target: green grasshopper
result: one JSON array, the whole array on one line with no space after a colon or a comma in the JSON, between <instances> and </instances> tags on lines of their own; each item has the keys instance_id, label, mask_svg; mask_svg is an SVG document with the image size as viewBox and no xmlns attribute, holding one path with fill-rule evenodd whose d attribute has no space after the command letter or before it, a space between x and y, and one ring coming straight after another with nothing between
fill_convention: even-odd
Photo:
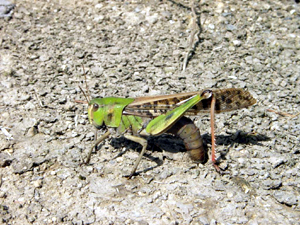
<instances>
[{"instance_id":1,"label":"green grasshopper","mask_svg":"<svg viewBox=\"0 0 300 225\"><path fill-rule=\"evenodd\" d=\"M215 157L214 114L248 107L256 103L256 101L249 92L242 89L234 88L227 89L209 89L202 91L149 97L129 98L109 97L92 99L88 104L88 114L89 122L99 129L106 130L105 134L97 140L90 150L86 162L89 163L92 151L97 145L112 134L124 135L125 138L142 145L142 149L129 176L130 179L134 174L147 148L147 138L150 136L157 136L166 133L175 135L182 139L189 154L194 161L203 162L206 160L206 155L199 129L194 125L193 121L184 115L190 115L194 116L200 113L211 113L212 149L212 162L218 170Z\"/></svg>"}]
</instances>

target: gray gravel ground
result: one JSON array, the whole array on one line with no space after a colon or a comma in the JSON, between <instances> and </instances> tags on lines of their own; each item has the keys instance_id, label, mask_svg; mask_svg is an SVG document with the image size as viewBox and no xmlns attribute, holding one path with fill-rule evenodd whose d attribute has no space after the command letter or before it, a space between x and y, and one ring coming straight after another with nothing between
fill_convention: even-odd
<instances>
[{"instance_id":1,"label":"gray gravel ground","mask_svg":"<svg viewBox=\"0 0 300 225\"><path fill-rule=\"evenodd\" d=\"M7 224L208 224L300 224L300 168L299 155L300 115L293 117L275 113L284 112L295 116L300 110L300 48L300 17L299 6L292 0L281 1L197 1L195 9L199 14L202 27L199 41L185 71L182 70L183 61L190 48L190 37L193 32L193 14L188 1L110 1L87 0L77 1L66 0L32 1L21 0L16 2L13 14L0 20L0 92L0 169L1 177L0 188L1 222ZM248 109L219 114L216 119L219 165L229 173L222 175L218 174L209 162L199 165L192 163L180 142L165 136L154 139L138 169L139 175L130 180L122 177L130 172L141 147L121 138L105 141L92 156L91 164L87 166L81 164L93 142L94 128L87 123L87 106L73 101L85 99L78 86L85 87L82 64L87 72L87 84L92 96L110 96L133 97L176 93L212 88L240 87L248 89L259 102ZM210 136L209 115L194 118L210 150Z\"/></svg>"}]
</instances>

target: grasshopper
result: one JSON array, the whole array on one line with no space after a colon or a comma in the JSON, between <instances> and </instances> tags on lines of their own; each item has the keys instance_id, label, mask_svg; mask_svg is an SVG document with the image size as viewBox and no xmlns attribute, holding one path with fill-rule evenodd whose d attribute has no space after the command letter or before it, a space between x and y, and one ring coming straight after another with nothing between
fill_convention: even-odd
<instances>
[{"instance_id":1,"label":"grasshopper","mask_svg":"<svg viewBox=\"0 0 300 225\"><path fill-rule=\"evenodd\" d=\"M98 129L106 130L106 133L97 140L90 150L86 162L89 163L92 151L97 145L112 134L115 133L122 135L126 138L141 145L142 149L129 176L130 179L134 174L147 148L147 138L150 136L157 136L166 133L174 135L182 139L187 150L192 160L199 162L205 162L206 158L206 154L200 132L191 119L185 116L188 115L195 116L201 113L211 113L212 153L212 161L215 167L219 170L216 164L215 153L214 118L214 113L224 112L249 107L257 102L249 92L238 88L229 88L227 89L207 89L202 91L159 96L132 98L123 98L115 97L97 98L90 100L88 104L88 114L89 122Z\"/></svg>"}]
</instances>

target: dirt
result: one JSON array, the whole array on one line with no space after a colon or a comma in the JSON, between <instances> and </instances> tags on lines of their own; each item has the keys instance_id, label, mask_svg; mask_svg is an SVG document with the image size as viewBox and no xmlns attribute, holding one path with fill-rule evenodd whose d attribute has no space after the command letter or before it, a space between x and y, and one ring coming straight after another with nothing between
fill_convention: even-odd
<instances>
[{"instance_id":1,"label":"dirt","mask_svg":"<svg viewBox=\"0 0 300 225\"><path fill-rule=\"evenodd\" d=\"M21 0L14 3L13 12L0 19L0 91L0 164L0 190L1 222L5 224L222 224L300 224L300 164L299 160L300 110L300 48L300 17L299 6L293 1L195 1L193 8L189 1L98 1L94 0L72 1L29 1ZM107 139L93 154L89 165L82 165L93 142L94 129L88 122L86 104L80 104L74 100L86 101L79 85L86 91L87 87L92 97L135 97L177 93L214 88L227 88L234 87L248 89L257 100L257 104L247 109L218 114L216 118L217 152L218 161L225 174L219 174L209 161L204 164L195 164L188 157L183 145L172 137L165 136L152 139L146 154L138 168L138 174L129 180L123 176L129 174L138 156L139 146L123 138ZM209 152L211 148L209 115L202 115L193 119L201 131ZM188 62L184 71L184 61L188 53ZM195 22L198 18L201 25L201 32ZM192 39L193 34L199 34L199 38ZM83 67L86 73L86 85Z\"/></svg>"}]
</instances>

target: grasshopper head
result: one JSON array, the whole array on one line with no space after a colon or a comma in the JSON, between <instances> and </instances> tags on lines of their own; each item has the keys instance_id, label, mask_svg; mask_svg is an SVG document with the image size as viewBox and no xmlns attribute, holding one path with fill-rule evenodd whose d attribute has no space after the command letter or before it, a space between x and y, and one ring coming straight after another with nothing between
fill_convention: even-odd
<instances>
[{"instance_id":1,"label":"grasshopper head","mask_svg":"<svg viewBox=\"0 0 300 225\"><path fill-rule=\"evenodd\" d=\"M96 99L98 98L91 100L88 104L88 114L89 122L93 125L98 129L100 129L104 127L105 125L104 120L104 116L102 104L101 99Z\"/></svg>"}]
</instances>

